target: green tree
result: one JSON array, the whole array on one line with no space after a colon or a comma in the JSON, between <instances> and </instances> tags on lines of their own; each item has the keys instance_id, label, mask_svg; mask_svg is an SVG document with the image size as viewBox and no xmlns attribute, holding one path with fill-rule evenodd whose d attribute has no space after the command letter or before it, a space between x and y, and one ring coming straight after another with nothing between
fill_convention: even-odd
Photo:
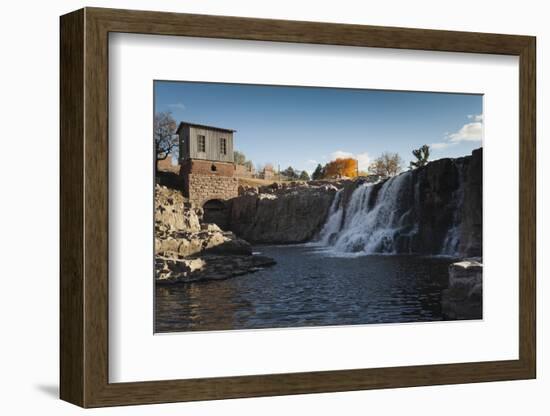
<instances>
[{"instance_id":1,"label":"green tree","mask_svg":"<svg viewBox=\"0 0 550 416\"><path fill-rule=\"evenodd\" d=\"M325 174L325 168L320 164L319 163L312 174L312 179L314 180L318 180L323 179L323 178Z\"/></svg>"},{"instance_id":2,"label":"green tree","mask_svg":"<svg viewBox=\"0 0 550 416\"><path fill-rule=\"evenodd\" d=\"M296 179L298 179L299 175L297 173L295 169L290 166L289 167L282 171L281 170L281 174L291 180Z\"/></svg>"},{"instance_id":3,"label":"green tree","mask_svg":"<svg viewBox=\"0 0 550 416\"><path fill-rule=\"evenodd\" d=\"M429 158L430 152L429 146L425 144L421 147L417 149L412 150L412 153L416 160L410 162L410 168L412 169L416 168L421 167L427 164Z\"/></svg>"},{"instance_id":4,"label":"green tree","mask_svg":"<svg viewBox=\"0 0 550 416\"><path fill-rule=\"evenodd\" d=\"M299 179L305 181L309 181L310 179L310 177L307 171L303 170L300 174Z\"/></svg>"}]
</instances>

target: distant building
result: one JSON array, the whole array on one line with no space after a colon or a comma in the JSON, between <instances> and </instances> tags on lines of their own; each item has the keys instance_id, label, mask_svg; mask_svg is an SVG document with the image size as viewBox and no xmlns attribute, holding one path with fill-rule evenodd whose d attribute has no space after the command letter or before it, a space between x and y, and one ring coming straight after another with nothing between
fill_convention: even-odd
<instances>
[{"instance_id":1,"label":"distant building","mask_svg":"<svg viewBox=\"0 0 550 416\"><path fill-rule=\"evenodd\" d=\"M235 171L234 176L242 178L250 178L255 177L256 173L256 172L253 165L251 164L245 165L235 164Z\"/></svg>"},{"instance_id":2,"label":"distant building","mask_svg":"<svg viewBox=\"0 0 550 416\"><path fill-rule=\"evenodd\" d=\"M183 194L192 202L205 209L205 221L217 223L223 228L227 219L227 205L225 201L238 196L238 184L235 175L236 166L234 162L234 137L235 130L181 121L176 132L179 137L179 154L180 174L183 178L184 189Z\"/></svg>"},{"instance_id":3,"label":"distant building","mask_svg":"<svg viewBox=\"0 0 550 416\"><path fill-rule=\"evenodd\" d=\"M275 178L275 173L272 167L268 166L266 166L259 172L258 177L262 179L269 180L271 180Z\"/></svg>"}]
</instances>

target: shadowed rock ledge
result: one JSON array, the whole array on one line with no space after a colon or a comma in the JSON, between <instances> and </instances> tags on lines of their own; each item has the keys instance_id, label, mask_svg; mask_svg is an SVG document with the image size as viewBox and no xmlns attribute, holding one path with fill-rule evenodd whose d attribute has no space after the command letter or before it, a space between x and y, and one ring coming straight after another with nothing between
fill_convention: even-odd
<instances>
[{"instance_id":1,"label":"shadowed rock ledge","mask_svg":"<svg viewBox=\"0 0 550 416\"><path fill-rule=\"evenodd\" d=\"M324 224L336 192L344 185L345 181L311 181L309 182L294 182L282 184L276 183L272 185L256 188L240 189L240 196L231 201L230 229L243 238L253 243L282 244L302 243L311 240Z\"/></svg>"}]
</instances>

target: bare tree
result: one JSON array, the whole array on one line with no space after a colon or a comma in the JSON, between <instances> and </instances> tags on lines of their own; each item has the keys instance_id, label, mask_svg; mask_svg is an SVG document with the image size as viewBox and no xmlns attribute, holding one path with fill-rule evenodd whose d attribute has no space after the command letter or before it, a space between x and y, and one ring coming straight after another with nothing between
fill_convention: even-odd
<instances>
[{"instance_id":1,"label":"bare tree","mask_svg":"<svg viewBox=\"0 0 550 416\"><path fill-rule=\"evenodd\" d=\"M177 124L170 112L161 112L154 115L154 131L155 153L156 158L155 163L155 175L158 169L158 162L167 158L174 150L178 144L178 139L175 133Z\"/></svg>"},{"instance_id":2,"label":"bare tree","mask_svg":"<svg viewBox=\"0 0 550 416\"><path fill-rule=\"evenodd\" d=\"M381 156L374 160L374 162L370 165L369 169L369 173L385 178L397 175L402 170L403 162L399 154L395 153L384 152Z\"/></svg>"}]
</instances>

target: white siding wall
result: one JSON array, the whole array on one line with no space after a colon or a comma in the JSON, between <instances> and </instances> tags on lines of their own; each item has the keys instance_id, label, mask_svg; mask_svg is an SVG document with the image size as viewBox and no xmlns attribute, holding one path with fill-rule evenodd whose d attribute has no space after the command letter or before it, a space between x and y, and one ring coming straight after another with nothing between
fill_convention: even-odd
<instances>
[{"instance_id":1,"label":"white siding wall","mask_svg":"<svg viewBox=\"0 0 550 416\"><path fill-rule=\"evenodd\" d=\"M233 132L228 132L191 126L189 130L189 138L188 142L189 150L188 154L192 159L216 160L229 162L233 162ZM205 136L206 152L198 152L198 136L200 135ZM225 137L227 152L225 155L221 153L220 139Z\"/></svg>"}]
</instances>

